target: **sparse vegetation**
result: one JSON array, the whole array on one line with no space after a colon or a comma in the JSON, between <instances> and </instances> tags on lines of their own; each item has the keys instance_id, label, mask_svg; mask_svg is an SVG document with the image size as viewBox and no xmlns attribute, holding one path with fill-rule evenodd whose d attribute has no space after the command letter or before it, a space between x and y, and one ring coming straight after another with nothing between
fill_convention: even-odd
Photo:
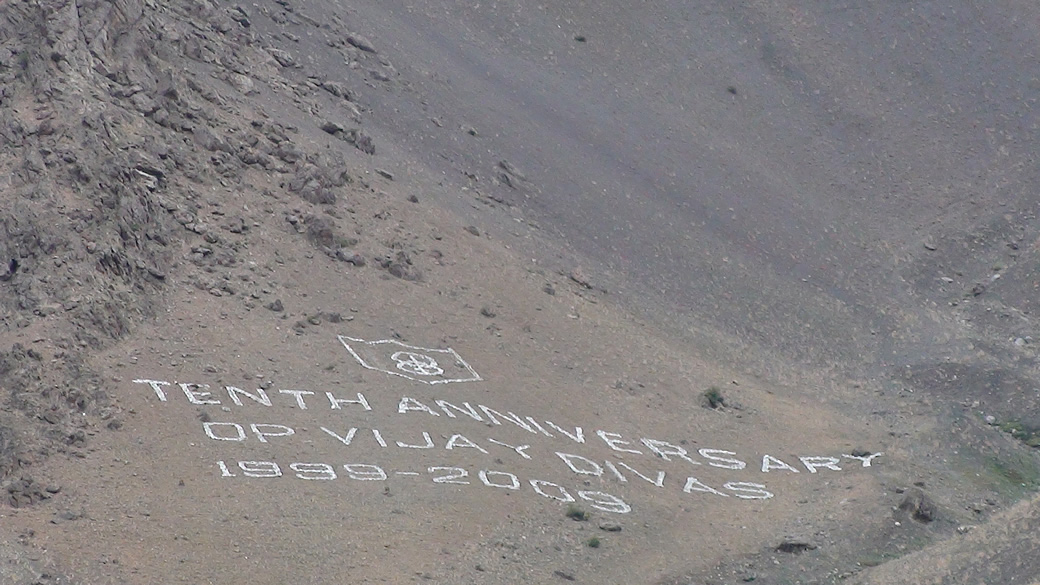
<instances>
[{"instance_id":1,"label":"sparse vegetation","mask_svg":"<svg viewBox=\"0 0 1040 585\"><path fill-rule=\"evenodd\" d=\"M896 558L896 556L886 552L876 553L865 556L857 560L857 564L864 567L876 567Z\"/></svg>"},{"instance_id":2,"label":"sparse vegetation","mask_svg":"<svg viewBox=\"0 0 1040 585\"><path fill-rule=\"evenodd\" d=\"M594 536L587 539L585 542L586 545L591 548L599 548L601 543L600 539Z\"/></svg>"},{"instance_id":3,"label":"sparse vegetation","mask_svg":"<svg viewBox=\"0 0 1040 585\"><path fill-rule=\"evenodd\" d=\"M577 521L587 521L590 517L589 513L579 506L572 503L567 505L566 516L567 517Z\"/></svg>"},{"instance_id":4,"label":"sparse vegetation","mask_svg":"<svg viewBox=\"0 0 1040 585\"><path fill-rule=\"evenodd\" d=\"M1031 428L1018 421L1008 421L1000 424L999 428L1003 431L1009 434L1014 438L1020 440L1028 446L1036 448L1040 446L1040 429Z\"/></svg>"},{"instance_id":5,"label":"sparse vegetation","mask_svg":"<svg viewBox=\"0 0 1040 585\"><path fill-rule=\"evenodd\" d=\"M1018 454L1001 458L993 457L989 458L981 476L992 481L994 486L997 491L1016 500L1036 490L1040 485L1040 471L1030 457Z\"/></svg>"},{"instance_id":6,"label":"sparse vegetation","mask_svg":"<svg viewBox=\"0 0 1040 585\"><path fill-rule=\"evenodd\" d=\"M720 389L716 386L710 386L703 394L706 404L709 408L716 409L725 406L725 399Z\"/></svg>"}]
</instances>

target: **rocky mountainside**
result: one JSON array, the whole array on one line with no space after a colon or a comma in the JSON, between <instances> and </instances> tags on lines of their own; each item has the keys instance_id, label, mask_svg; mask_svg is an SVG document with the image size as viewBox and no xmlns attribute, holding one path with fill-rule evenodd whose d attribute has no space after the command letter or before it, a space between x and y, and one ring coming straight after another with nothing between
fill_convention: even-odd
<instances>
[{"instance_id":1,"label":"rocky mountainside","mask_svg":"<svg viewBox=\"0 0 1040 585\"><path fill-rule=\"evenodd\" d=\"M255 83L262 82L269 99L303 102L320 93L334 120L326 130L368 154L375 152L371 139L357 128L361 115L345 82L313 78L294 83L279 72L293 63L289 53L266 44L251 29L247 13L205 2L132 2L20 2L4 5L2 28L2 102L4 201L0 257L4 258L2 317L6 331L24 331L32 344L15 344L2 355L4 386L7 390L2 465L5 477L15 477L40 455L73 449L97 428L121 426L120 412L84 363L84 355L113 346L155 315L160 297L172 287L187 286L216 295L248 297L254 281L228 281L225 274L238 267L257 215L268 213L277 197L269 191L241 201L219 200L213 190L247 184L250 176L273 176L279 190L308 210L288 215L287 228L298 232L331 258L360 267L367 260L353 249L352 222L325 211L345 194L366 189L367 182L341 158L299 143L298 128L263 113ZM354 62L375 60L365 42L342 43L335 49ZM406 277L412 270L402 250L403 263L387 249L388 267ZM12 503L22 505L47 494L11 492Z\"/></svg>"},{"instance_id":2,"label":"rocky mountainside","mask_svg":"<svg viewBox=\"0 0 1040 585\"><path fill-rule=\"evenodd\" d=\"M801 2L708 7L679 21L628 8L609 14L581 3L538 6L199 0L11 0L0 4L0 518L0 583L568 582L665 583L1035 583L1040 567L1037 538L1040 427L1034 318L1039 231L1031 177L1037 80L971 106L972 89L943 94L951 117L903 136L888 135L904 110L872 111L875 88L837 90L840 81L881 76L829 62L802 42L825 39L834 10L807 16ZM667 57L693 26L721 48L684 63ZM756 177L786 195L825 185L848 197L744 194ZM932 101L926 92L892 82L909 109ZM828 150L820 159L784 146L777 136ZM759 113L734 113L733 105L769 93ZM720 191L685 193L679 172ZM927 74L897 67L886 74L936 85ZM988 137L957 142L971 117ZM772 114L795 98L789 128ZM1036 7L1008 2L1007 14L1036 15ZM904 185L910 196L867 198ZM761 64L741 62L752 44ZM669 136L653 134L670 115ZM921 148L946 136L949 148Z\"/></svg>"}]
</instances>

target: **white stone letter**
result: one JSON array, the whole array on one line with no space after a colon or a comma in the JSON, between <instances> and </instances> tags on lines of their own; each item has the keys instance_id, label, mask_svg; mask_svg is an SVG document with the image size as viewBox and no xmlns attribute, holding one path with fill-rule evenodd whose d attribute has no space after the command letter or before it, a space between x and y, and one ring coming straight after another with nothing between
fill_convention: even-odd
<instances>
[{"instance_id":1,"label":"white stone letter","mask_svg":"<svg viewBox=\"0 0 1040 585\"><path fill-rule=\"evenodd\" d=\"M625 463L619 461L617 464L624 467L639 477L658 487L663 487L663 482L665 478L665 471L658 471L656 479L651 479Z\"/></svg>"},{"instance_id":2,"label":"white stone letter","mask_svg":"<svg viewBox=\"0 0 1040 585\"><path fill-rule=\"evenodd\" d=\"M483 453L487 454L488 452L484 449L464 436L456 434L450 438L445 447L447 450L451 450L457 447L464 447L475 448Z\"/></svg>"},{"instance_id":3,"label":"white stone letter","mask_svg":"<svg viewBox=\"0 0 1040 585\"><path fill-rule=\"evenodd\" d=\"M767 454L763 456L761 470L763 472L768 472L772 469L779 469L792 471L797 474L800 471L779 459L773 457Z\"/></svg>"},{"instance_id":4,"label":"white stone letter","mask_svg":"<svg viewBox=\"0 0 1040 585\"><path fill-rule=\"evenodd\" d=\"M425 440L425 445L416 445L406 444L400 441L396 441L397 446L403 448L426 449L433 448L434 444L428 432L422 432L423 437Z\"/></svg>"},{"instance_id":5,"label":"white stone letter","mask_svg":"<svg viewBox=\"0 0 1040 585\"><path fill-rule=\"evenodd\" d=\"M536 433L538 432L521 419L519 416L512 412L505 414L482 405L478 405L490 422L495 425L501 425L501 423L495 415L497 415L525 430L532 433Z\"/></svg>"},{"instance_id":6,"label":"white stone letter","mask_svg":"<svg viewBox=\"0 0 1040 585\"><path fill-rule=\"evenodd\" d=\"M533 479L529 481L534 491L540 495L566 503L575 502L574 498L567 492L565 488L554 483L542 480ZM560 495L554 495L550 493L546 493L542 488L547 486L550 486L558 491Z\"/></svg>"},{"instance_id":7,"label":"white stone letter","mask_svg":"<svg viewBox=\"0 0 1040 585\"><path fill-rule=\"evenodd\" d=\"M257 388L257 394L251 394L239 388L231 386L224 386L233 403L241 407L243 404L238 395L240 394L250 398L254 401L269 407L273 405L269 397L262 388Z\"/></svg>"},{"instance_id":8,"label":"white stone letter","mask_svg":"<svg viewBox=\"0 0 1040 585\"><path fill-rule=\"evenodd\" d=\"M575 427L574 435L552 422L547 420L546 424L561 433L575 441L575 442L583 444L585 440L582 427Z\"/></svg>"},{"instance_id":9,"label":"white stone letter","mask_svg":"<svg viewBox=\"0 0 1040 585\"><path fill-rule=\"evenodd\" d=\"M295 396L297 403L298 407L302 410L307 408L303 398L304 395L312 395L315 393L310 391L292 390L279 390L280 393L285 394L291 394Z\"/></svg>"},{"instance_id":10,"label":"white stone letter","mask_svg":"<svg viewBox=\"0 0 1040 585\"><path fill-rule=\"evenodd\" d=\"M512 449L521 456L526 459L530 459L532 458L527 454L523 451L531 447L527 445L513 446L496 440L490 437L489 442L503 446Z\"/></svg>"},{"instance_id":11,"label":"white stone letter","mask_svg":"<svg viewBox=\"0 0 1040 585\"><path fill-rule=\"evenodd\" d=\"M578 455L556 452L556 455L561 458L570 469L577 474L581 474L599 476L603 475L603 468L597 463L585 457ZM580 463L581 467L574 463Z\"/></svg>"},{"instance_id":12,"label":"white stone letter","mask_svg":"<svg viewBox=\"0 0 1040 585\"><path fill-rule=\"evenodd\" d=\"M164 402L167 401L166 395L161 386L167 386L171 384L169 382L163 381L144 379L134 379L133 383L142 383L149 384L152 389L156 394L159 400Z\"/></svg>"},{"instance_id":13,"label":"white stone letter","mask_svg":"<svg viewBox=\"0 0 1040 585\"><path fill-rule=\"evenodd\" d=\"M858 460L862 462L862 467L871 467L871 461L875 458L883 455L882 451L877 453L871 454L865 456L861 456L844 454L841 456L845 457Z\"/></svg>"},{"instance_id":14,"label":"white stone letter","mask_svg":"<svg viewBox=\"0 0 1040 585\"><path fill-rule=\"evenodd\" d=\"M806 457L798 457L811 474L815 474L820 467L837 471L842 471L838 464L840 460L836 457L820 456L804 456Z\"/></svg>"},{"instance_id":15,"label":"white stone letter","mask_svg":"<svg viewBox=\"0 0 1040 585\"><path fill-rule=\"evenodd\" d=\"M596 433L610 448L616 451L633 453L638 454L642 454L642 452L637 450L621 448L616 445L624 445L631 444L627 441L621 440L621 435L617 433L607 432L601 430L597 430Z\"/></svg>"},{"instance_id":16,"label":"white stone letter","mask_svg":"<svg viewBox=\"0 0 1040 585\"><path fill-rule=\"evenodd\" d=\"M773 497L772 493L765 490L765 486L761 484L746 482L727 482L722 486L726 489L733 491L735 497L743 499L769 499Z\"/></svg>"},{"instance_id":17,"label":"white stone letter","mask_svg":"<svg viewBox=\"0 0 1040 585\"><path fill-rule=\"evenodd\" d=\"M406 397L403 396L399 404L398 412L402 414L406 413L409 411L421 411L426 412L434 416L440 416L439 413L435 412L425 405L412 398Z\"/></svg>"},{"instance_id":18,"label":"white stone letter","mask_svg":"<svg viewBox=\"0 0 1040 585\"><path fill-rule=\"evenodd\" d=\"M361 392L357 392L357 400L335 398L331 392L326 392L326 395L330 402L331 409L342 409L344 404L359 404L367 411L373 410Z\"/></svg>"},{"instance_id":19,"label":"white stone letter","mask_svg":"<svg viewBox=\"0 0 1040 585\"><path fill-rule=\"evenodd\" d=\"M320 427L322 431L323 431L341 442L346 446L350 445L355 435L357 428L353 427L349 429L345 436L340 436L336 433L324 427Z\"/></svg>"},{"instance_id":20,"label":"white stone letter","mask_svg":"<svg viewBox=\"0 0 1040 585\"><path fill-rule=\"evenodd\" d=\"M449 409L453 409L474 419L480 422L484 420L468 402L464 402L463 404L465 408L461 408L451 403L449 403L443 400L435 400L435 403L443 410L444 414L450 418L456 418L456 415L452 413Z\"/></svg>"},{"instance_id":21,"label":"white stone letter","mask_svg":"<svg viewBox=\"0 0 1040 585\"><path fill-rule=\"evenodd\" d=\"M589 502L591 507L602 511L623 514L631 511L631 507L621 499L615 496L601 492L589 491L579 491L578 496Z\"/></svg>"},{"instance_id":22,"label":"white stone letter","mask_svg":"<svg viewBox=\"0 0 1040 585\"><path fill-rule=\"evenodd\" d=\"M666 442L645 438L641 440L649 449L666 461L671 461L670 456L676 456L694 465L700 465L701 463L690 458L684 448Z\"/></svg>"},{"instance_id":23,"label":"white stone letter","mask_svg":"<svg viewBox=\"0 0 1040 585\"><path fill-rule=\"evenodd\" d=\"M221 401L210 399L211 394L207 391L196 390L196 388L208 388L210 385L203 384L179 383L179 385L188 399L192 404L203 405L219 405Z\"/></svg>"},{"instance_id":24,"label":"white stone letter","mask_svg":"<svg viewBox=\"0 0 1040 585\"><path fill-rule=\"evenodd\" d=\"M294 434L294 430L291 428L283 425L275 424L262 424L251 424L250 427L257 437L260 442L268 442L266 437L272 437L289 436ZM271 429L269 430L261 430L261 426L265 429Z\"/></svg>"},{"instance_id":25,"label":"white stone letter","mask_svg":"<svg viewBox=\"0 0 1040 585\"><path fill-rule=\"evenodd\" d=\"M512 490L518 490L520 486L518 478L512 473L497 471L481 470L478 475L484 484L490 487L495 487L504 488ZM509 483L503 484L494 483L490 480L492 475L497 476L507 476Z\"/></svg>"},{"instance_id":26,"label":"white stone letter","mask_svg":"<svg viewBox=\"0 0 1040 585\"><path fill-rule=\"evenodd\" d=\"M701 482L693 477L688 477L685 485L683 489L684 493L692 493L693 491L697 491L715 494L724 497L729 497L727 494L720 492Z\"/></svg>"},{"instance_id":27,"label":"white stone letter","mask_svg":"<svg viewBox=\"0 0 1040 585\"><path fill-rule=\"evenodd\" d=\"M246 435L241 425L235 423L221 422L204 422L203 424L206 435L211 438L216 440L239 441L243 441L246 439ZM218 436L213 430L218 427L233 427L235 430L234 436Z\"/></svg>"},{"instance_id":28,"label":"white stone letter","mask_svg":"<svg viewBox=\"0 0 1040 585\"><path fill-rule=\"evenodd\" d=\"M715 449L701 449L697 452L702 456L709 460L709 465L716 467L728 469L740 470L746 468L746 463L740 460L726 457L719 457L715 455L735 455L735 452Z\"/></svg>"}]
</instances>

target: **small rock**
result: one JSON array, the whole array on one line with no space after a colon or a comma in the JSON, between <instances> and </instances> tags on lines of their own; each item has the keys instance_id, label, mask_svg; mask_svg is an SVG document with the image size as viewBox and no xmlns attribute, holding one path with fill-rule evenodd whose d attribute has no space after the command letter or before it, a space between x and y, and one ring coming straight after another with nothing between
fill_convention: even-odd
<instances>
[{"instance_id":1,"label":"small rock","mask_svg":"<svg viewBox=\"0 0 1040 585\"><path fill-rule=\"evenodd\" d=\"M269 48L268 51L275 60L283 67L294 67L296 63L292 55L287 51L275 48Z\"/></svg>"},{"instance_id":2,"label":"small rock","mask_svg":"<svg viewBox=\"0 0 1040 585\"><path fill-rule=\"evenodd\" d=\"M376 150L371 137L362 133L358 132L354 141L353 142L357 149L369 155L375 155Z\"/></svg>"},{"instance_id":3,"label":"small rock","mask_svg":"<svg viewBox=\"0 0 1040 585\"><path fill-rule=\"evenodd\" d=\"M929 242L924 242L923 244L924 248L930 251L934 251L937 249L935 245L933 243Z\"/></svg>"},{"instance_id":4,"label":"small rock","mask_svg":"<svg viewBox=\"0 0 1040 585\"><path fill-rule=\"evenodd\" d=\"M924 523L931 523L937 516L937 507L933 501L920 489L913 489L908 491L898 509L908 512L914 520Z\"/></svg>"},{"instance_id":5,"label":"small rock","mask_svg":"<svg viewBox=\"0 0 1040 585\"><path fill-rule=\"evenodd\" d=\"M465 231L466 231L475 236L480 236L480 232L478 228L472 225L465 228L464 227Z\"/></svg>"},{"instance_id":6,"label":"small rock","mask_svg":"<svg viewBox=\"0 0 1040 585\"><path fill-rule=\"evenodd\" d=\"M489 306L485 306L481 308L480 313L483 316L489 318L494 318L497 314Z\"/></svg>"},{"instance_id":7,"label":"small rock","mask_svg":"<svg viewBox=\"0 0 1040 585\"><path fill-rule=\"evenodd\" d=\"M1020 337L1014 340L1014 345L1020 347L1025 345L1026 344L1026 340Z\"/></svg>"},{"instance_id":8,"label":"small rock","mask_svg":"<svg viewBox=\"0 0 1040 585\"><path fill-rule=\"evenodd\" d=\"M979 283L975 284L971 290L971 296L977 297L981 295L986 291L986 285Z\"/></svg>"},{"instance_id":9,"label":"small rock","mask_svg":"<svg viewBox=\"0 0 1040 585\"><path fill-rule=\"evenodd\" d=\"M345 127L338 123L333 121L324 121L320 127L321 130L331 135L335 136L346 132L347 130Z\"/></svg>"},{"instance_id":10,"label":"small rock","mask_svg":"<svg viewBox=\"0 0 1040 585\"><path fill-rule=\"evenodd\" d=\"M405 264L395 262L390 264L387 268L388 273L395 277L405 280L414 282L422 280L422 276L419 270Z\"/></svg>"},{"instance_id":11,"label":"small rock","mask_svg":"<svg viewBox=\"0 0 1040 585\"><path fill-rule=\"evenodd\" d=\"M556 291L552 284L547 284L543 287L543 291L547 294L551 295L555 295Z\"/></svg>"},{"instance_id":12,"label":"small rock","mask_svg":"<svg viewBox=\"0 0 1040 585\"><path fill-rule=\"evenodd\" d=\"M622 531L622 526L615 522L611 522L607 521L609 522L604 522L599 525L599 529L609 532L618 532Z\"/></svg>"},{"instance_id":13,"label":"small rock","mask_svg":"<svg viewBox=\"0 0 1040 585\"><path fill-rule=\"evenodd\" d=\"M800 554L806 551L814 550L818 547L804 539L790 538L780 543L775 549L778 552L796 554Z\"/></svg>"},{"instance_id":14,"label":"small rock","mask_svg":"<svg viewBox=\"0 0 1040 585\"><path fill-rule=\"evenodd\" d=\"M249 28L251 25L247 11L240 5L236 5L233 9L229 10L229 17L240 25L245 28Z\"/></svg>"},{"instance_id":15,"label":"small rock","mask_svg":"<svg viewBox=\"0 0 1040 585\"><path fill-rule=\"evenodd\" d=\"M159 105L150 97L144 93L137 93L130 98L131 101L135 108L141 113L146 115L150 115L159 109Z\"/></svg>"},{"instance_id":16,"label":"small rock","mask_svg":"<svg viewBox=\"0 0 1040 585\"><path fill-rule=\"evenodd\" d=\"M572 270L568 276L571 280L585 288L589 289L593 288L588 278L580 267L577 267Z\"/></svg>"},{"instance_id":17,"label":"small rock","mask_svg":"<svg viewBox=\"0 0 1040 585\"><path fill-rule=\"evenodd\" d=\"M234 89L245 95L254 95L260 92L256 89L253 80L247 75L236 73L229 73L225 79Z\"/></svg>"},{"instance_id":18,"label":"small rock","mask_svg":"<svg viewBox=\"0 0 1040 585\"><path fill-rule=\"evenodd\" d=\"M350 263L358 267L364 266L366 262L364 258L361 254L357 253L350 254L345 249L341 248L336 251L336 259L340 261Z\"/></svg>"},{"instance_id":19,"label":"small rock","mask_svg":"<svg viewBox=\"0 0 1040 585\"><path fill-rule=\"evenodd\" d=\"M321 83L320 87L321 87L328 92L333 95L347 100L352 102L352 92L344 84L332 81L326 81Z\"/></svg>"},{"instance_id":20,"label":"small rock","mask_svg":"<svg viewBox=\"0 0 1040 585\"><path fill-rule=\"evenodd\" d=\"M375 54L377 51L369 40L360 34L352 33L347 36L346 40L349 44L363 51Z\"/></svg>"},{"instance_id":21,"label":"small rock","mask_svg":"<svg viewBox=\"0 0 1040 585\"><path fill-rule=\"evenodd\" d=\"M394 179L394 175L388 171L381 169L376 168L375 172L381 176L391 181L395 180Z\"/></svg>"},{"instance_id":22,"label":"small rock","mask_svg":"<svg viewBox=\"0 0 1040 585\"><path fill-rule=\"evenodd\" d=\"M209 151L221 151L229 153L233 153L232 147L208 127L200 125L193 132L193 137L195 142L199 147Z\"/></svg>"},{"instance_id":23,"label":"small rock","mask_svg":"<svg viewBox=\"0 0 1040 585\"><path fill-rule=\"evenodd\" d=\"M53 314L57 312L61 309L61 306L57 304L48 303L46 304L42 304L36 308L34 312L40 316L45 317Z\"/></svg>"},{"instance_id":24,"label":"small rock","mask_svg":"<svg viewBox=\"0 0 1040 585\"><path fill-rule=\"evenodd\" d=\"M65 511L58 512L55 516L51 521L52 524L59 524L66 521L74 521L79 519L83 516L81 514L68 510L63 510Z\"/></svg>"},{"instance_id":25,"label":"small rock","mask_svg":"<svg viewBox=\"0 0 1040 585\"><path fill-rule=\"evenodd\" d=\"M279 299L265 305L266 308L274 312L280 312L284 311L284 307L282 301Z\"/></svg>"},{"instance_id":26,"label":"small rock","mask_svg":"<svg viewBox=\"0 0 1040 585\"><path fill-rule=\"evenodd\" d=\"M275 156L284 162L289 164L293 164L305 158L304 152L292 144L287 142L283 142L276 147L272 153Z\"/></svg>"},{"instance_id":27,"label":"small rock","mask_svg":"<svg viewBox=\"0 0 1040 585\"><path fill-rule=\"evenodd\" d=\"M408 201L414 203L418 203L419 201L418 197L413 194L408 197Z\"/></svg>"},{"instance_id":28,"label":"small rock","mask_svg":"<svg viewBox=\"0 0 1040 585\"><path fill-rule=\"evenodd\" d=\"M993 415L986 415L984 419L987 424L992 425L996 425L997 423L996 417Z\"/></svg>"},{"instance_id":29,"label":"small rock","mask_svg":"<svg viewBox=\"0 0 1040 585\"><path fill-rule=\"evenodd\" d=\"M519 189L527 180L524 174L511 163L505 159L498 162L499 172L497 177L501 183L512 189Z\"/></svg>"}]
</instances>

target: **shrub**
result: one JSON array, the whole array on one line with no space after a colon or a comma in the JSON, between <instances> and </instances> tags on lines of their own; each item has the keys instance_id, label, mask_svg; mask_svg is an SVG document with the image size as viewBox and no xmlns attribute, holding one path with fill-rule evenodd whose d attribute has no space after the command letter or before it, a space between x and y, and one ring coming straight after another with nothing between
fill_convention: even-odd
<instances>
[{"instance_id":1,"label":"shrub","mask_svg":"<svg viewBox=\"0 0 1040 585\"><path fill-rule=\"evenodd\" d=\"M585 521L589 519L589 514L579 506L573 504L568 504L566 512L566 517L570 518L577 521Z\"/></svg>"},{"instance_id":2,"label":"shrub","mask_svg":"<svg viewBox=\"0 0 1040 585\"><path fill-rule=\"evenodd\" d=\"M714 409L725 406L725 400L720 389L716 386L711 386L705 391L703 395L708 406L709 407Z\"/></svg>"}]
</instances>

